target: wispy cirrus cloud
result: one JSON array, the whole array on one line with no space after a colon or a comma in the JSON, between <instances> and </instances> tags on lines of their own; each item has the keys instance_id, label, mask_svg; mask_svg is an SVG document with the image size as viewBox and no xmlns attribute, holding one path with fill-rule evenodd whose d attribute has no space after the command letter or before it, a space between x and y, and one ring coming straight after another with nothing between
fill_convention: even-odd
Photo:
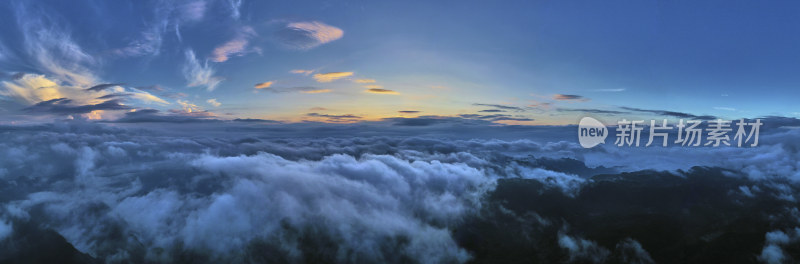
<instances>
[{"instance_id":1,"label":"wispy cirrus cloud","mask_svg":"<svg viewBox=\"0 0 800 264\"><path fill-rule=\"evenodd\" d=\"M85 51L71 36L68 30L63 27L64 22L58 21L58 17L49 15L40 10L35 10L24 3L14 3L14 7L24 44L24 48L31 63L46 74L55 76L71 85L78 86L87 86L96 82L96 77L88 67L98 63L97 59Z\"/></svg>"},{"instance_id":2,"label":"wispy cirrus cloud","mask_svg":"<svg viewBox=\"0 0 800 264\"><path fill-rule=\"evenodd\" d=\"M246 26L239 30L235 37L219 46L214 49L211 56L212 60L216 62L223 62L228 60L232 56L241 56L249 52L258 52L261 50L257 48L252 49L248 49L249 42L250 38L256 36L256 32L250 27Z\"/></svg>"},{"instance_id":3,"label":"wispy cirrus cloud","mask_svg":"<svg viewBox=\"0 0 800 264\"><path fill-rule=\"evenodd\" d=\"M188 48L185 52L185 62L183 68L183 74L188 83L187 84L188 87L205 86L209 92L210 91L214 90L219 83L224 79L214 75L215 71L213 67L209 66L207 61L202 64L197 59L193 50Z\"/></svg>"},{"instance_id":4,"label":"wispy cirrus cloud","mask_svg":"<svg viewBox=\"0 0 800 264\"><path fill-rule=\"evenodd\" d=\"M377 81L373 79L357 79L353 82L364 84L370 83L374 83Z\"/></svg>"},{"instance_id":5,"label":"wispy cirrus cloud","mask_svg":"<svg viewBox=\"0 0 800 264\"><path fill-rule=\"evenodd\" d=\"M121 90L124 90L128 95L129 93L131 98L138 100L147 104L152 103L165 104L170 104L170 103L148 92L133 88L125 88Z\"/></svg>"},{"instance_id":6,"label":"wispy cirrus cloud","mask_svg":"<svg viewBox=\"0 0 800 264\"><path fill-rule=\"evenodd\" d=\"M240 9L243 3L243 0L227 0L228 6L230 10L232 18L237 20L241 17Z\"/></svg>"},{"instance_id":7,"label":"wispy cirrus cloud","mask_svg":"<svg viewBox=\"0 0 800 264\"><path fill-rule=\"evenodd\" d=\"M152 9L151 19L147 23L135 39L130 41L125 47L115 49L111 52L119 56L126 57L157 56L160 54L164 41L164 35L173 31L178 41L182 41L180 29L183 24L202 20L205 16L208 3L204 0L196 0L194 1L158 1Z\"/></svg>"},{"instance_id":8,"label":"wispy cirrus cloud","mask_svg":"<svg viewBox=\"0 0 800 264\"><path fill-rule=\"evenodd\" d=\"M4 61L8 59L11 55L11 51L1 42L0 43L0 61Z\"/></svg>"},{"instance_id":9,"label":"wispy cirrus cloud","mask_svg":"<svg viewBox=\"0 0 800 264\"><path fill-rule=\"evenodd\" d=\"M341 79L347 77L353 76L353 72L329 72L327 73L322 73L314 74L313 77L317 82L324 83L330 82Z\"/></svg>"},{"instance_id":10,"label":"wispy cirrus cloud","mask_svg":"<svg viewBox=\"0 0 800 264\"><path fill-rule=\"evenodd\" d=\"M277 32L275 34L278 40L285 46L289 48L301 50L306 50L314 48L323 44L331 42L341 38L344 33L344 31L336 27L317 21L311 21L309 22L293 22L286 24L286 26Z\"/></svg>"},{"instance_id":11,"label":"wispy cirrus cloud","mask_svg":"<svg viewBox=\"0 0 800 264\"><path fill-rule=\"evenodd\" d=\"M129 42L127 46L113 50L113 53L119 56L125 57L154 56L159 55L163 41L163 35L167 30L168 20L160 20L150 25L139 34L139 37Z\"/></svg>"},{"instance_id":12,"label":"wispy cirrus cloud","mask_svg":"<svg viewBox=\"0 0 800 264\"><path fill-rule=\"evenodd\" d=\"M217 101L217 99L215 98L211 98L213 99L208 99L206 102L210 105L215 106L213 107L217 107L221 106L221 103Z\"/></svg>"},{"instance_id":13,"label":"wispy cirrus cloud","mask_svg":"<svg viewBox=\"0 0 800 264\"><path fill-rule=\"evenodd\" d=\"M205 15L207 9L207 5L206 1L202 0L197 0L195 1L190 1L178 4L176 8L181 18L188 21L195 21L203 19Z\"/></svg>"},{"instance_id":14,"label":"wispy cirrus cloud","mask_svg":"<svg viewBox=\"0 0 800 264\"><path fill-rule=\"evenodd\" d=\"M245 49L248 44L248 40L244 38L235 38L219 46L213 50L212 55L212 60L216 62L223 62L228 60L230 56L237 55L242 55Z\"/></svg>"}]
</instances>

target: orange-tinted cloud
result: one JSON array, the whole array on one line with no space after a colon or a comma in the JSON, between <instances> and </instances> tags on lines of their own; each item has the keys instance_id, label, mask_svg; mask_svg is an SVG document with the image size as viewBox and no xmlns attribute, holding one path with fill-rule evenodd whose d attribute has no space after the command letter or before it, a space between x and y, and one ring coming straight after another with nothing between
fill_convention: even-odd
<instances>
[{"instance_id":1,"label":"orange-tinted cloud","mask_svg":"<svg viewBox=\"0 0 800 264\"><path fill-rule=\"evenodd\" d=\"M237 54L241 54L245 49L248 43L246 39L237 38L229 41L215 48L212 52L212 60L216 62L223 62L228 60L231 55Z\"/></svg>"},{"instance_id":2,"label":"orange-tinted cloud","mask_svg":"<svg viewBox=\"0 0 800 264\"><path fill-rule=\"evenodd\" d=\"M298 69L294 69L296 70L291 70L290 73L296 74L300 74L309 75L315 71L313 70L308 70Z\"/></svg>"},{"instance_id":3,"label":"orange-tinted cloud","mask_svg":"<svg viewBox=\"0 0 800 264\"><path fill-rule=\"evenodd\" d=\"M89 113L85 114L85 117L90 120L101 120L102 118L101 114L105 111L101 110L94 110Z\"/></svg>"},{"instance_id":4,"label":"orange-tinted cloud","mask_svg":"<svg viewBox=\"0 0 800 264\"><path fill-rule=\"evenodd\" d=\"M273 81L269 81L267 82L259 83L254 86L254 88L259 89L269 88L273 83Z\"/></svg>"},{"instance_id":5,"label":"orange-tinted cloud","mask_svg":"<svg viewBox=\"0 0 800 264\"><path fill-rule=\"evenodd\" d=\"M328 73L320 73L313 75L313 77L316 81L321 83L332 82L332 81L351 76L353 75L353 72L330 72Z\"/></svg>"},{"instance_id":6,"label":"orange-tinted cloud","mask_svg":"<svg viewBox=\"0 0 800 264\"><path fill-rule=\"evenodd\" d=\"M311 49L320 45L334 41L341 38L344 32L339 28L316 21L312 21L308 22L295 22L287 24L285 30L279 31L276 35L283 44L290 48L304 50Z\"/></svg>"},{"instance_id":7,"label":"orange-tinted cloud","mask_svg":"<svg viewBox=\"0 0 800 264\"><path fill-rule=\"evenodd\" d=\"M322 93L328 93L332 91L329 89L318 89L316 90L309 90L301 91L301 93L313 94Z\"/></svg>"},{"instance_id":8,"label":"orange-tinted cloud","mask_svg":"<svg viewBox=\"0 0 800 264\"><path fill-rule=\"evenodd\" d=\"M240 56L248 52L254 52L252 51L261 52L258 48L247 50L247 48L249 41L252 37L256 36L256 32L251 27L245 26L239 30L235 37L229 41L215 48L212 52L212 60L216 62L223 62L229 59L230 56Z\"/></svg>"}]
</instances>

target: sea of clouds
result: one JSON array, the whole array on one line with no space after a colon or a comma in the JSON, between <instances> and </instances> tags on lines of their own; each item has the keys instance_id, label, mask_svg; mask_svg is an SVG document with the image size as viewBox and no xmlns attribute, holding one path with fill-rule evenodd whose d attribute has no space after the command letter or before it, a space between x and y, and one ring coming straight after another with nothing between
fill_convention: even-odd
<instances>
[{"instance_id":1,"label":"sea of clouds","mask_svg":"<svg viewBox=\"0 0 800 264\"><path fill-rule=\"evenodd\" d=\"M8 126L0 128L0 236L5 251L14 249L15 226L25 223L56 231L78 250L105 261L125 260L167 262L190 257L212 261L245 262L261 260L305 262L315 257L342 262L466 262L472 257L453 239L452 230L480 211L485 194L492 191L498 178L512 177L538 180L569 195L576 192L591 179L563 171L542 168L519 160L535 158L574 158L592 167L603 166L619 172L647 169L678 170L697 165L728 168L732 177L745 177L754 184L736 190L751 196L768 195L793 201L799 180L800 131L785 128L761 135L762 146L754 148L619 148L611 146L583 150L562 127L534 129L533 134L551 129L556 140L538 141L534 138L498 139L494 136L467 137L438 132L429 136L381 135L379 127L374 135L356 136L307 129L295 134L290 128L279 132L268 125L257 129L215 124L217 130L165 133L116 125L71 121L35 126ZM762 260L781 259L783 246L797 235L778 230L767 235ZM583 254L589 249L598 254L609 254L589 241L563 234L557 242L570 253ZM646 253L636 241L622 241L622 246ZM514 135L526 134L515 130Z\"/></svg>"}]
</instances>

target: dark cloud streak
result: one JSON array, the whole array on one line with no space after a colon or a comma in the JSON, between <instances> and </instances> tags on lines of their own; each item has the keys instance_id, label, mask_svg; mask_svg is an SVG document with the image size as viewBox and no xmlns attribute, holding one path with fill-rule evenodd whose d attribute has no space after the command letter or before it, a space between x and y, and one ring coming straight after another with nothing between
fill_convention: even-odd
<instances>
[{"instance_id":1,"label":"dark cloud streak","mask_svg":"<svg viewBox=\"0 0 800 264\"><path fill-rule=\"evenodd\" d=\"M64 98L59 98L38 103L25 109L26 111L42 113L57 114L61 115L82 114L89 113L96 110L127 110L132 109L128 106L121 104L119 100L109 100L101 103L90 105L73 105L72 100Z\"/></svg>"}]
</instances>

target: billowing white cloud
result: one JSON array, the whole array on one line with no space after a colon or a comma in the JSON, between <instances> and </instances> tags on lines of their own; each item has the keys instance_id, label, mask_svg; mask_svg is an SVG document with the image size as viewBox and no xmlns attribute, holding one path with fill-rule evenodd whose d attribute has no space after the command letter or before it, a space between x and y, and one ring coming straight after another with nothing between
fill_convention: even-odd
<instances>
[{"instance_id":1,"label":"billowing white cloud","mask_svg":"<svg viewBox=\"0 0 800 264\"><path fill-rule=\"evenodd\" d=\"M583 238L570 236L563 233L559 233L558 240L558 245L569 253L569 262L574 263L572 262L602 263L607 259L611 252L607 249L600 246L595 242Z\"/></svg>"},{"instance_id":2,"label":"billowing white cloud","mask_svg":"<svg viewBox=\"0 0 800 264\"><path fill-rule=\"evenodd\" d=\"M797 227L788 232L777 230L769 232L765 235L765 244L758 259L765 263L772 264L791 263L796 262L782 249L790 244L790 243L800 241L800 227Z\"/></svg>"},{"instance_id":3,"label":"billowing white cloud","mask_svg":"<svg viewBox=\"0 0 800 264\"><path fill-rule=\"evenodd\" d=\"M188 87L205 86L209 92L210 91L214 90L219 83L224 79L214 75L215 71L213 67L209 66L207 61L202 64L197 59L193 50L187 49L185 52L185 62L183 68L183 74L188 83L187 84Z\"/></svg>"},{"instance_id":4,"label":"billowing white cloud","mask_svg":"<svg viewBox=\"0 0 800 264\"><path fill-rule=\"evenodd\" d=\"M468 262L470 255L459 244L455 229L471 217L484 217L482 198L495 187L498 179L529 179L569 195L578 191L593 180L533 165L538 157L571 157L582 160L597 159L590 154L609 156L607 166L615 168L624 161L639 162L629 156L647 156L650 165L676 153L661 148L647 152L615 152L609 149L582 149L576 142L552 140L542 144L533 140L463 139L464 122L447 130L426 130L436 137L406 136L374 136L401 132L405 127L380 125L384 130L368 131L366 124L338 126L330 132L348 136L328 137L310 124L283 125L268 137L255 136L251 127L226 126L222 121L169 133L125 130L117 126L104 126L74 122L0 132L0 181L15 184L0 184L0 223L30 223L51 228L79 250L105 261L132 259L156 262L172 262L179 258L202 256L213 262L233 262L250 257L277 257L289 262L303 262L307 253L320 254L334 261L397 262L408 260L419 262ZM797 185L776 186L772 183L787 183L796 170L797 131L789 130L764 136L763 147L734 150L736 155L711 152L706 148L692 150L702 154L679 158L716 160L715 155L735 157L724 166L752 173L762 169L763 178L739 178L762 188L751 194L765 200L778 188L789 188L783 194L796 192ZM632 239L623 239L611 251L586 237L564 231L547 240L563 252L564 260L592 262L619 258L639 263L652 263L646 248ZM769 233L760 258L765 261L782 259L797 242L793 228ZM522 131L523 138L546 130L556 136L571 128L548 127ZM186 100L178 103L189 112L203 111ZM737 199L750 199L739 192L739 183L728 193ZM557 224L559 219L545 219L537 223ZM774 159L777 151L789 156L782 160ZM491 130L518 133L524 127L507 130ZM497 137L508 135L500 133L482 133ZM346 257L336 253L348 252Z\"/></svg>"},{"instance_id":5,"label":"billowing white cloud","mask_svg":"<svg viewBox=\"0 0 800 264\"><path fill-rule=\"evenodd\" d=\"M1 219L0 220L0 242L4 241L4 240L12 235L13 231L13 225L5 220Z\"/></svg>"},{"instance_id":6,"label":"billowing white cloud","mask_svg":"<svg viewBox=\"0 0 800 264\"><path fill-rule=\"evenodd\" d=\"M173 113L188 116L203 117L207 117L214 116L214 114L205 110L199 106L188 101L182 100L177 100L178 105L180 105L181 109L173 109L169 111Z\"/></svg>"},{"instance_id":7,"label":"billowing white cloud","mask_svg":"<svg viewBox=\"0 0 800 264\"><path fill-rule=\"evenodd\" d=\"M213 107L217 107L221 106L221 103L218 102L216 98L211 98L213 99L208 99L206 102L210 105L215 106Z\"/></svg>"},{"instance_id":8,"label":"billowing white cloud","mask_svg":"<svg viewBox=\"0 0 800 264\"><path fill-rule=\"evenodd\" d=\"M615 249L619 254L619 260L623 263L653 264L657 263L652 259L650 254L645 250L639 242L631 238L627 238L617 243Z\"/></svg>"},{"instance_id":9,"label":"billowing white cloud","mask_svg":"<svg viewBox=\"0 0 800 264\"><path fill-rule=\"evenodd\" d=\"M469 140L455 142L421 138L353 138L343 141L320 138L267 141L241 140L237 135L228 138L171 136L160 133L129 132L118 128L93 126L74 128L78 133L54 133L48 130L0 134L0 167L10 169L3 180L21 183L14 191L28 194L0 205L0 215L8 215L20 221L34 221L51 227L79 250L104 260L132 258L169 262L181 256L204 255L223 262L260 254L266 249L291 262L302 260L304 252L350 252L347 259L337 259L337 254L330 255L333 260L347 262L352 258L370 262L395 262L399 259L409 259L423 263L467 261L471 256L457 244L450 229L481 209L481 196L494 187L496 176L490 157L477 154L545 149L541 145L528 141ZM307 239L319 242L330 241L330 247L308 248ZM44 179L59 183L48 186L26 184ZM190 102L178 101L188 111L201 111ZM297 237L298 231L309 232L310 237ZM129 235L112 236L119 231ZM31 219L37 209L42 213Z\"/></svg>"}]
</instances>

